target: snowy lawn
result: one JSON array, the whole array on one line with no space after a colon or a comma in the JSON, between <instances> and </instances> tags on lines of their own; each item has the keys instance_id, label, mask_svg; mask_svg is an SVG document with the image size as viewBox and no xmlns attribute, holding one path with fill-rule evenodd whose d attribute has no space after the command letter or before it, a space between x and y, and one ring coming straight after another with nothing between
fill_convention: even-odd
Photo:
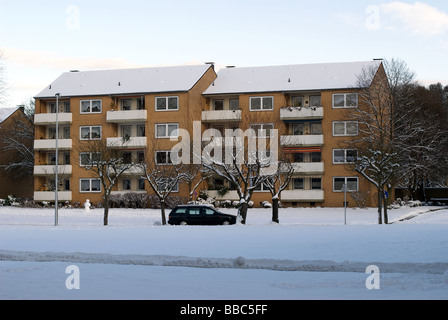
<instances>
[{"instance_id":1,"label":"snowy lawn","mask_svg":"<svg viewBox=\"0 0 448 320\"><path fill-rule=\"evenodd\" d=\"M347 209L347 226L344 226L344 208L280 209L280 225L270 223L271 210L267 209L251 209L248 214L247 225L201 227L197 226L160 226L160 210L111 209L109 227L102 227L102 210L96 209L87 214L82 209L60 209L59 214L59 227L54 227L54 210L0 207L0 299L213 299L289 300L300 299L448 299L448 210L429 211L437 207L403 208L389 211L391 225L378 226L376 209ZM73 275L65 270L70 264L79 268L80 290L68 290L65 281ZM367 290L366 281L372 274L366 274L366 268L372 265L379 267L379 289ZM223 212L236 214L236 210L223 208Z\"/></svg>"}]
</instances>

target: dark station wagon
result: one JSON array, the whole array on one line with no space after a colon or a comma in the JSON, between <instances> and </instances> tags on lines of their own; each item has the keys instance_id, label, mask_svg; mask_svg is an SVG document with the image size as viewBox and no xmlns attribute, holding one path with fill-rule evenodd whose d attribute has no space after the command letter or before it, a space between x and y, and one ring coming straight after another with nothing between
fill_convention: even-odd
<instances>
[{"instance_id":1,"label":"dark station wagon","mask_svg":"<svg viewBox=\"0 0 448 320\"><path fill-rule=\"evenodd\" d=\"M178 206L171 211L169 215L169 219L168 223L171 225L225 225L236 224L236 216L222 213L209 206L205 205L181 205L183 206Z\"/></svg>"}]
</instances>

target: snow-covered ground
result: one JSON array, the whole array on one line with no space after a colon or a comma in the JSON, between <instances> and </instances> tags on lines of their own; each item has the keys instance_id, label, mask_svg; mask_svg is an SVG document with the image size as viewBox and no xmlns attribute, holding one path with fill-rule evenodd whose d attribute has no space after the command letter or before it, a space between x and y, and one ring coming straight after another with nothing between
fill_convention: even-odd
<instances>
[{"instance_id":1,"label":"snow-covered ground","mask_svg":"<svg viewBox=\"0 0 448 320\"><path fill-rule=\"evenodd\" d=\"M59 209L59 227L54 227L54 210L0 207L0 299L72 299L235 300L355 299L448 299L448 209L433 207L403 208L389 211L392 224L378 226L376 209L347 209L347 225L344 225L344 208L280 209L280 225L270 223L270 209L253 209L249 211L247 225L223 226L161 226L159 210L111 209L108 228L102 226L102 209L96 209L87 214L81 209ZM80 290L70 290L65 286L75 278L79 279ZM366 269L371 265L378 266L379 274L366 273ZM367 289L366 282L380 287L372 290ZM67 269L71 265L77 266L79 273ZM235 209L222 209L227 213L236 213Z\"/></svg>"}]
</instances>

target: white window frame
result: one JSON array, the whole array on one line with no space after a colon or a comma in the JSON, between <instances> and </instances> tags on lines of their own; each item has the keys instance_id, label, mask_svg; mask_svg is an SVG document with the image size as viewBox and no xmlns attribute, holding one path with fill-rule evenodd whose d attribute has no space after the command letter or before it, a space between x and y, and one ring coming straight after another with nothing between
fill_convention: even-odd
<instances>
[{"instance_id":1,"label":"white window frame","mask_svg":"<svg viewBox=\"0 0 448 320\"><path fill-rule=\"evenodd\" d=\"M179 124L177 123L163 123L161 124L155 124L155 137L159 139L163 139L178 138L178 134L174 136L169 136L168 133L168 129L170 125L174 125L177 126L177 134L179 130ZM158 132L157 128L160 126L164 126L166 127L166 131L167 135L165 136L158 136Z\"/></svg>"},{"instance_id":2,"label":"white window frame","mask_svg":"<svg viewBox=\"0 0 448 320\"><path fill-rule=\"evenodd\" d=\"M101 140L102 138L102 126L80 126L79 133L79 139L82 141ZM98 138L92 138L92 128L100 128L100 137ZM89 128L90 130L90 135L89 133L90 138L88 139L83 138L82 133L82 129L84 128Z\"/></svg>"},{"instance_id":3,"label":"white window frame","mask_svg":"<svg viewBox=\"0 0 448 320\"><path fill-rule=\"evenodd\" d=\"M101 114L102 112L102 100L100 99L94 99L90 100L81 100L80 103L80 114ZM98 112L92 112L92 106L94 101L99 101L100 103L100 111ZM88 112L83 112L83 107L82 109L83 102L89 102L90 104L90 111Z\"/></svg>"},{"instance_id":4,"label":"white window frame","mask_svg":"<svg viewBox=\"0 0 448 320\"><path fill-rule=\"evenodd\" d=\"M157 150L159 151L155 151L155 163L158 165L170 165L174 164L172 162L171 155L171 151L161 150ZM168 161L164 163L158 162L158 161L157 157L159 153L165 153L165 155L167 160Z\"/></svg>"},{"instance_id":5,"label":"white window frame","mask_svg":"<svg viewBox=\"0 0 448 320\"><path fill-rule=\"evenodd\" d=\"M179 109L179 97L177 96L161 96L159 97L155 97L155 111L163 112L168 111L178 111ZM176 98L177 103L176 105L176 109L169 109L169 99L173 99L171 98ZM158 109L158 99L165 99L166 107L165 109Z\"/></svg>"},{"instance_id":6,"label":"white window frame","mask_svg":"<svg viewBox=\"0 0 448 320\"><path fill-rule=\"evenodd\" d=\"M351 164L356 162L354 161L348 161L347 152L350 151L355 151L358 155L358 150L356 149L333 149L333 164ZM338 151L343 151L344 153L344 160L343 162L339 162L335 161L335 152L337 152Z\"/></svg>"},{"instance_id":7,"label":"white window frame","mask_svg":"<svg viewBox=\"0 0 448 320\"><path fill-rule=\"evenodd\" d=\"M340 189L338 190L335 189L335 180L338 179L344 179L344 182L347 187L348 185L347 180L350 179L356 179L357 183L357 189L355 190L347 190L347 192L355 192L359 191L359 177L333 177L333 192L338 193L340 193L345 192Z\"/></svg>"},{"instance_id":8,"label":"white window frame","mask_svg":"<svg viewBox=\"0 0 448 320\"><path fill-rule=\"evenodd\" d=\"M100 179L90 178L81 178L79 181L79 187L80 193L100 193L102 192L102 188L101 181ZM94 181L98 181L100 186L99 191L92 191L92 182ZM90 191L83 191L82 188L82 181L89 181L89 187Z\"/></svg>"},{"instance_id":9,"label":"white window frame","mask_svg":"<svg viewBox=\"0 0 448 320\"><path fill-rule=\"evenodd\" d=\"M355 121L334 121L333 124L333 135L334 137L353 136L358 136L359 134L359 123ZM348 134L347 131L347 124L351 123L350 124L354 123L356 124L357 130L356 134ZM344 124L344 134L336 134L335 131L335 125L337 124Z\"/></svg>"},{"instance_id":10,"label":"white window frame","mask_svg":"<svg viewBox=\"0 0 448 320\"><path fill-rule=\"evenodd\" d=\"M334 109L351 108L357 108L359 105L359 97L358 93L354 93L352 92L350 93L336 93L332 95L332 106ZM349 96L350 95L356 95L356 106L348 106L347 103L347 96ZM335 96L344 96L344 106L335 106Z\"/></svg>"},{"instance_id":11,"label":"white window frame","mask_svg":"<svg viewBox=\"0 0 448 320\"><path fill-rule=\"evenodd\" d=\"M81 152L80 154L79 163L80 167L85 167L89 165L86 165L82 164L82 156L84 155L88 155L91 162L92 160L93 162L93 156L95 153L91 152ZM99 156L100 159L101 157L101 153L96 153L96 154L100 155Z\"/></svg>"},{"instance_id":12,"label":"white window frame","mask_svg":"<svg viewBox=\"0 0 448 320\"><path fill-rule=\"evenodd\" d=\"M274 97L272 96L257 96L255 97L250 97L250 111L273 111L274 109ZM265 99L271 99L272 101L272 108L268 109L264 109L263 106L263 100ZM260 109L253 109L252 105L252 101L255 99L261 99Z\"/></svg>"}]
</instances>

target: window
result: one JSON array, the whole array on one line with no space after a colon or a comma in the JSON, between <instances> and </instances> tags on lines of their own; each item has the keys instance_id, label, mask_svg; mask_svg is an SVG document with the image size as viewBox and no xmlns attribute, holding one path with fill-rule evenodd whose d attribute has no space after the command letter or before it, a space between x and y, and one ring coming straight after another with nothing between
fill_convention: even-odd
<instances>
[{"instance_id":1,"label":"window","mask_svg":"<svg viewBox=\"0 0 448 320\"><path fill-rule=\"evenodd\" d=\"M214 109L215 111L219 111L224 110L224 100L214 100Z\"/></svg>"},{"instance_id":2,"label":"window","mask_svg":"<svg viewBox=\"0 0 448 320\"><path fill-rule=\"evenodd\" d=\"M311 162L314 163L318 163L322 162L321 153L322 152L315 152L311 153Z\"/></svg>"},{"instance_id":3,"label":"window","mask_svg":"<svg viewBox=\"0 0 448 320\"><path fill-rule=\"evenodd\" d=\"M321 190L322 188L322 179L320 178L311 178L311 190Z\"/></svg>"},{"instance_id":4,"label":"window","mask_svg":"<svg viewBox=\"0 0 448 320\"><path fill-rule=\"evenodd\" d=\"M139 180L138 178L138 191L145 191L145 179L140 178Z\"/></svg>"},{"instance_id":5,"label":"window","mask_svg":"<svg viewBox=\"0 0 448 320\"><path fill-rule=\"evenodd\" d=\"M274 128L274 125L272 124L252 124L251 123L250 128L254 130L257 137L262 137L264 138L271 137L271 132Z\"/></svg>"},{"instance_id":6,"label":"window","mask_svg":"<svg viewBox=\"0 0 448 320\"><path fill-rule=\"evenodd\" d=\"M97 140L101 139L102 129L102 127L100 126L90 126L88 127L80 127L80 139L83 140Z\"/></svg>"},{"instance_id":7,"label":"window","mask_svg":"<svg viewBox=\"0 0 448 320\"><path fill-rule=\"evenodd\" d=\"M145 155L144 151L138 151L137 154L137 159L138 163L144 163L145 161Z\"/></svg>"},{"instance_id":8,"label":"window","mask_svg":"<svg viewBox=\"0 0 448 320\"><path fill-rule=\"evenodd\" d=\"M292 97L292 106L294 107L298 107L300 108L304 106L303 101L304 100L303 97Z\"/></svg>"},{"instance_id":9,"label":"window","mask_svg":"<svg viewBox=\"0 0 448 320\"><path fill-rule=\"evenodd\" d=\"M130 99L126 99L121 101L122 105L122 109L123 111L127 111L131 110L132 102L132 100Z\"/></svg>"},{"instance_id":10,"label":"window","mask_svg":"<svg viewBox=\"0 0 448 320\"><path fill-rule=\"evenodd\" d=\"M122 181L123 183L122 188L123 186L123 191L127 191L131 190L131 180L129 179L123 179Z\"/></svg>"},{"instance_id":11,"label":"window","mask_svg":"<svg viewBox=\"0 0 448 320\"><path fill-rule=\"evenodd\" d=\"M199 208L189 208L188 210L189 214L195 216L199 216L200 214L201 209Z\"/></svg>"},{"instance_id":12,"label":"window","mask_svg":"<svg viewBox=\"0 0 448 320\"><path fill-rule=\"evenodd\" d=\"M141 98L137 99L137 106L138 110L145 110L145 98Z\"/></svg>"},{"instance_id":13,"label":"window","mask_svg":"<svg viewBox=\"0 0 448 320\"><path fill-rule=\"evenodd\" d=\"M343 192L342 187L343 189L344 183L347 187L348 192L358 191L359 189L359 181L358 177L334 177L333 180L333 192Z\"/></svg>"},{"instance_id":14,"label":"window","mask_svg":"<svg viewBox=\"0 0 448 320\"><path fill-rule=\"evenodd\" d=\"M215 211L213 209L209 208L205 208L203 209L205 213L205 215L206 215L210 216L215 214Z\"/></svg>"},{"instance_id":15,"label":"window","mask_svg":"<svg viewBox=\"0 0 448 320\"><path fill-rule=\"evenodd\" d=\"M101 158L101 153L80 153L80 166L82 167L90 165L94 162L99 161Z\"/></svg>"},{"instance_id":16,"label":"window","mask_svg":"<svg viewBox=\"0 0 448 320\"><path fill-rule=\"evenodd\" d=\"M125 125L121 126L121 137L127 139L129 139L132 135L132 126L130 125Z\"/></svg>"},{"instance_id":17,"label":"window","mask_svg":"<svg viewBox=\"0 0 448 320\"><path fill-rule=\"evenodd\" d=\"M333 122L333 136L357 136L358 134L358 122L342 121L340 122Z\"/></svg>"},{"instance_id":18,"label":"window","mask_svg":"<svg viewBox=\"0 0 448 320\"><path fill-rule=\"evenodd\" d=\"M322 123L320 122L314 122L310 124L311 130L311 134L314 135L321 135L322 133Z\"/></svg>"},{"instance_id":19,"label":"window","mask_svg":"<svg viewBox=\"0 0 448 320\"><path fill-rule=\"evenodd\" d=\"M232 110L237 110L241 109L239 107L239 100L238 98L234 99L236 98L232 99L230 99L229 102L229 109Z\"/></svg>"},{"instance_id":20,"label":"window","mask_svg":"<svg viewBox=\"0 0 448 320\"><path fill-rule=\"evenodd\" d=\"M353 163L356 161L358 153L357 150L343 149L334 149L333 152L333 163L337 164L338 163Z\"/></svg>"},{"instance_id":21,"label":"window","mask_svg":"<svg viewBox=\"0 0 448 320\"><path fill-rule=\"evenodd\" d=\"M179 106L178 105L178 97L157 97L156 100L156 111L171 111L178 110Z\"/></svg>"},{"instance_id":22,"label":"window","mask_svg":"<svg viewBox=\"0 0 448 320\"><path fill-rule=\"evenodd\" d=\"M304 135L304 130L305 126L304 123L295 123L292 125L293 131L293 135Z\"/></svg>"},{"instance_id":23,"label":"window","mask_svg":"<svg viewBox=\"0 0 448 320\"><path fill-rule=\"evenodd\" d=\"M303 190L304 188L304 179L302 178L297 178L293 179L293 189L296 190Z\"/></svg>"},{"instance_id":24,"label":"window","mask_svg":"<svg viewBox=\"0 0 448 320\"><path fill-rule=\"evenodd\" d=\"M272 97L251 97L250 100L250 110L252 111L256 111L273 110L274 102L273 103L274 98Z\"/></svg>"},{"instance_id":25,"label":"window","mask_svg":"<svg viewBox=\"0 0 448 320\"><path fill-rule=\"evenodd\" d=\"M156 138L177 138L178 136L178 124L156 124Z\"/></svg>"},{"instance_id":26,"label":"window","mask_svg":"<svg viewBox=\"0 0 448 320\"><path fill-rule=\"evenodd\" d=\"M156 163L160 165L167 165L172 164L171 155L171 151L156 151Z\"/></svg>"},{"instance_id":27,"label":"window","mask_svg":"<svg viewBox=\"0 0 448 320\"><path fill-rule=\"evenodd\" d=\"M102 111L102 101L100 100L82 100L81 103L81 114L92 113L101 113Z\"/></svg>"},{"instance_id":28,"label":"window","mask_svg":"<svg viewBox=\"0 0 448 320\"><path fill-rule=\"evenodd\" d=\"M310 107L318 107L322 106L321 103L321 96L310 96Z\"/></svg>"},{"instance_id":29,"label":"window","mask_svg":"<svg viewBox=\"0 0 448 320\"><path fill-rule=\"evenodd\" d=\"M333 94L333 108L347 108L358 107L358 94L354 93L348 93L346 94Z\"/></svg>"},{"instance_id":30,"label":"window","mask_svg":"<svg viewBox=\"0 0 448 320\"><path fill-rule=\"evenodd\" d=\"M146 131L145 129L145 125L138 125L137 128L137 137L144 137L146 136L145 131Z\"/></svg>"},{"instance_id":31,"label":"window","mask_svg":"<svg viewBox=\"0 0 448 320\"><path fill-rule=\"evenodd\" d=\"M295 153L293 156L294 162L297 163L303 163L305 159L304 158L304 153Z\"/></svg>"},{"instance_id":32,"label":"window","mask_svg":"<svg viewBox=\"0 0 448 320\"><path fill-rule=\"evenodd\" d=\"M123 152L121 156L122 156L122 160L124 164L131 164L132 162L132 152Z\"/></svg>"},{"instance_id":33,"label":"window","mask_svg":"<svg viewBox=\"0 0 448 320\"><path fill-rule=\"evenodd\" d=\"M80 192L101 192L101 184L100 179L80 179Z\"/></svg>"},{"instance_id":34,"label":"window","mask_svg":"<svg viewBox=\"0 0 448 320\"><path fill-rule=\"evenodd\" d=\"M173 192L178 192L178 181L174 187L173 186L173 179L169 178L164 178L159 180L157 185L158 191L164 192L168 191L169 188L173 187L172 193Z\"/></svg>"}]
</instances>

